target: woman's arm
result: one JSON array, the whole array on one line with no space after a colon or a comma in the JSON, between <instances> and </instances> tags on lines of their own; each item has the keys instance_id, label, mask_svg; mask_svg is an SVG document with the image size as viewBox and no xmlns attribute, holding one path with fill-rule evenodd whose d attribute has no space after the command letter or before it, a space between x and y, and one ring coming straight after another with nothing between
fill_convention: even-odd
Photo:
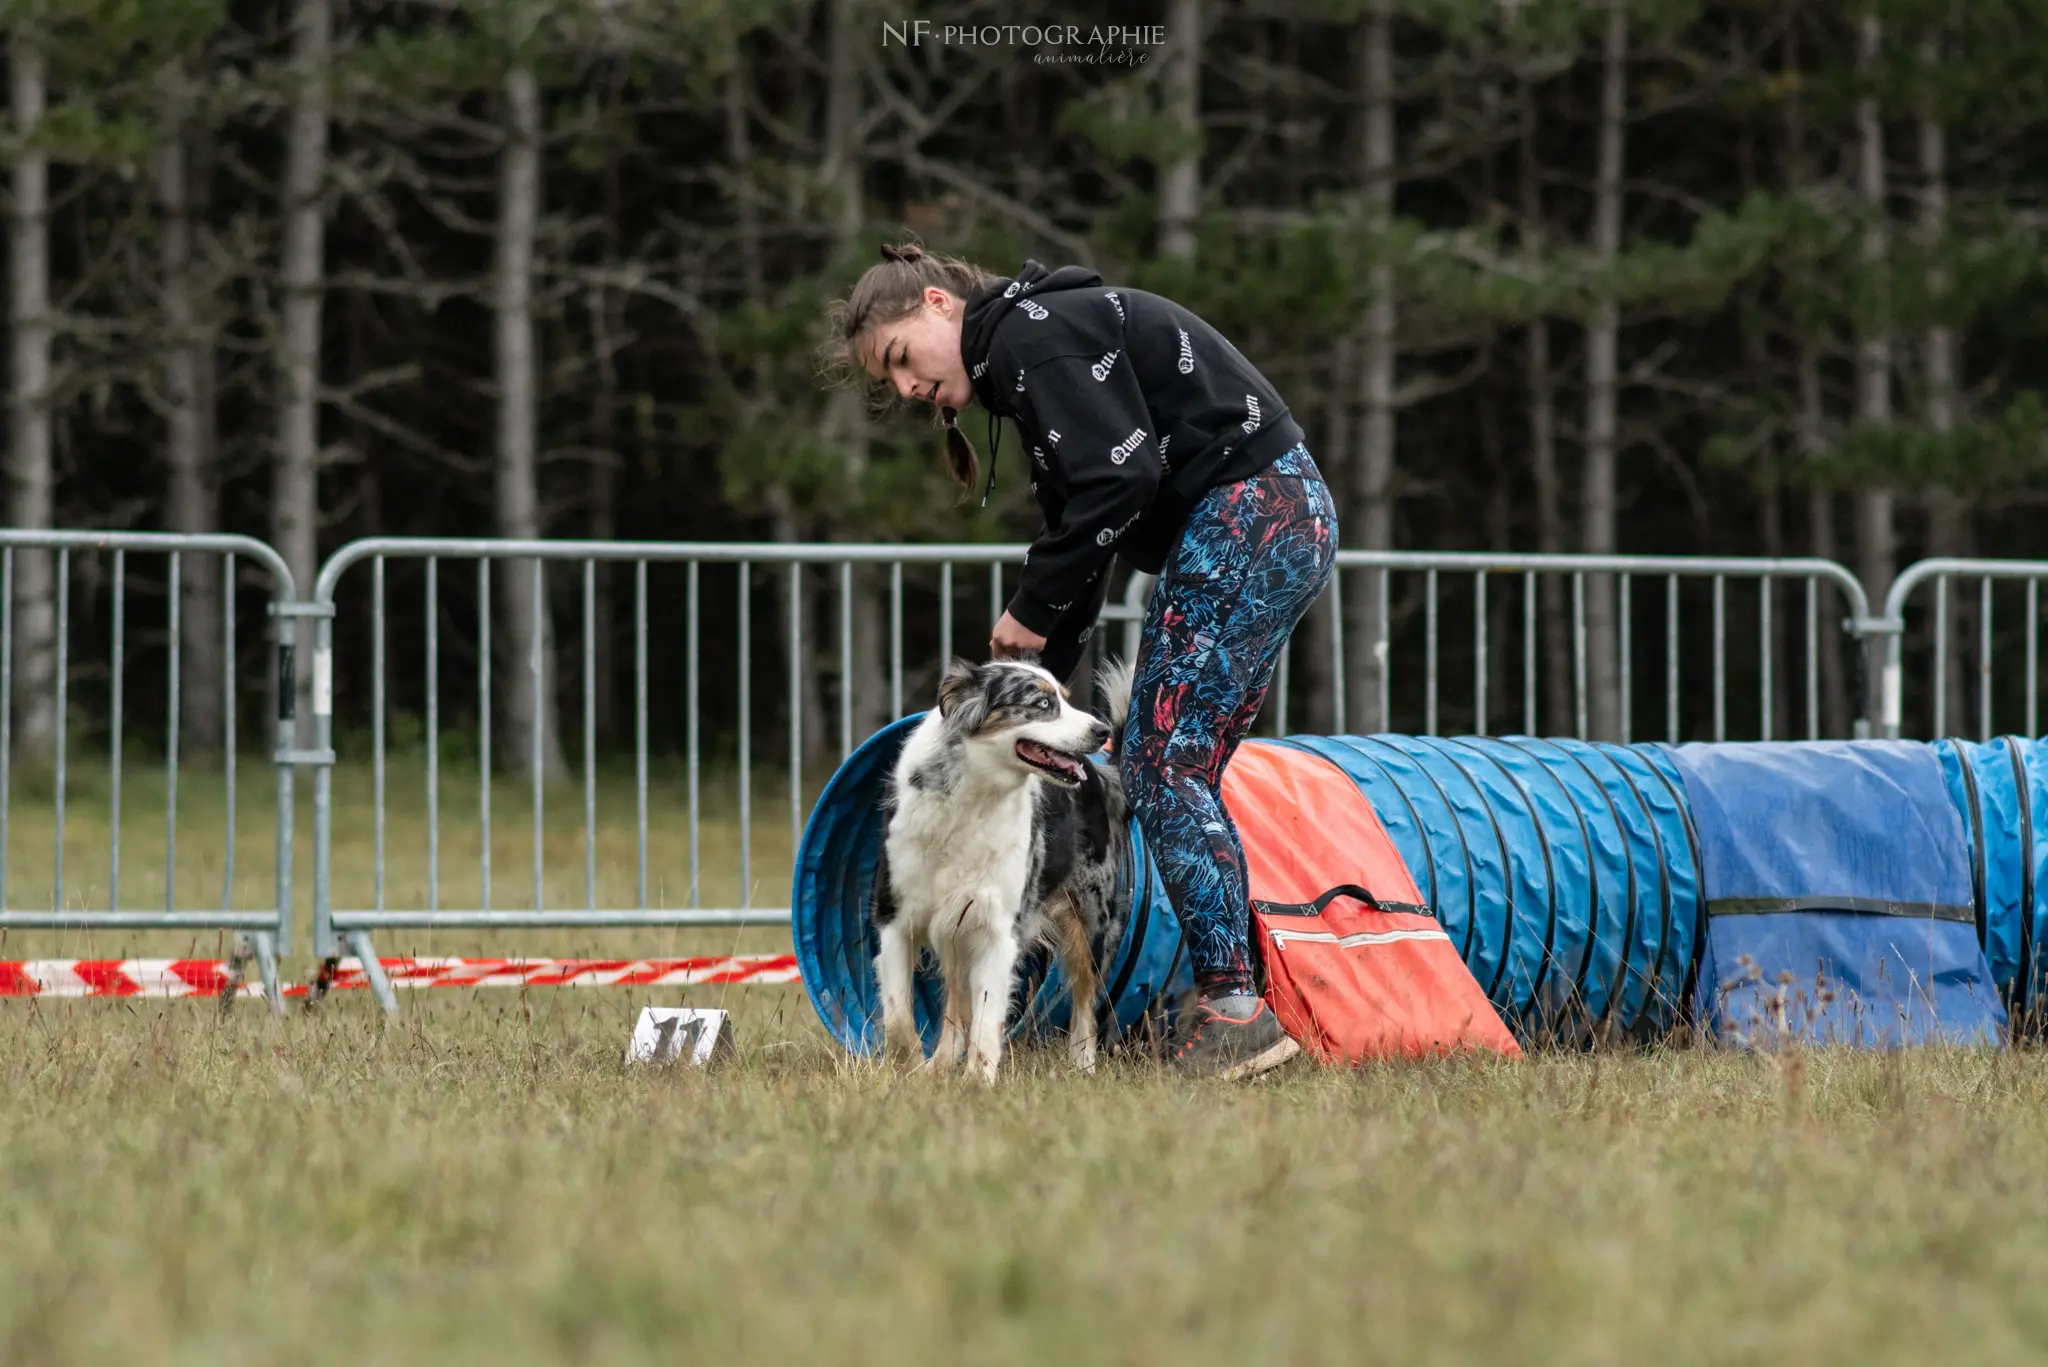
<instances>
[{"instance_id":1,"label":"woman's arm","mask_svg":"<svg viewBox=\"0 0 2048 1367\"><path fill-rule=\"evenodd\" d=\"M1065 476L1068 496L1057 520L1030 547L1019 588L1007 610L1019 624L1050 639L1056 627L1075 634L1093 624L1106 590L1107 572L1119 540L1152 504L1162 475L1153 421L1128 358L1113 350L1095 358L1068 356L1045 361L1025 374L1019 403Z\"/></svg>"}]
</instances>

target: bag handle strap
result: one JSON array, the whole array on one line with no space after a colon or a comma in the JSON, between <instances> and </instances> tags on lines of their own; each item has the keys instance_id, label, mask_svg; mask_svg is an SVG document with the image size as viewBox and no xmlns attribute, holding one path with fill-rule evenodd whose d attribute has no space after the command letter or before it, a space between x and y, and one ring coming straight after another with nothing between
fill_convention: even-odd
<instances>
[{"instance_id":1,"label":"bag handle strap","mask_svg":"<svg viewBox=\"0 0 2048 1367\"><path fill-rule=\"evenodd\" d=\"M1433 917L1433 910L1426 906L1411 903L1383 901L1370 891L1356 884L1341 884L1326 890L1310 903L1280 903L1253 899L1253 911L1270 916L1312 917L1318 915L1333 901L1340 897L1346 897L1363 902L1377 911Z\"/></svg>"}]
</instances>

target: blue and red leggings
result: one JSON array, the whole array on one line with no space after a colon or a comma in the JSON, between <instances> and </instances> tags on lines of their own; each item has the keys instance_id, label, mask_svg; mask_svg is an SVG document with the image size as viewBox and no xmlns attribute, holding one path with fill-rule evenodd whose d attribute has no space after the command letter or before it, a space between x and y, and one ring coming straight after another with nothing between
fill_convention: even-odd
<instances>
[{"instance_id":1,"label":"blue and red leggings","mask_svg":"<svg viewBox=\"0 0 2048 1367\"><path fill-rule=\"evenodd\" d=\"M1150 598L1133 684L1131 710L1121 748L1121 772L1127 795L1183 927L1197 983L1206 995L1252 990L1249 892L1242 845L1219 797L1223 768L1256 719L1289 636L1334 572L1337 526L1333 497L1305 446L1296 446L1256 476L1212 490L1198 503Z\"/></svg>"}]
</instances>

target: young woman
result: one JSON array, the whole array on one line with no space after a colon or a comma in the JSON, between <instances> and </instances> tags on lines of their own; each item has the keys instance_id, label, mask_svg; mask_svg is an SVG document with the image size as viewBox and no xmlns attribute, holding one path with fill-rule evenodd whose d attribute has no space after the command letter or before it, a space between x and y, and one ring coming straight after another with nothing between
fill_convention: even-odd
<instances>
[{"instance_id":1,"label":"young woman","mask_svg":"<svg viewBox=\"0 0 2048 1367\"><path fill-rule=\"evenodd\" d=\"M995 277L970 263L907 246L888 246L832 314L827 356L840 377L866 376L880 399L930 403L944 422L950 473L970 493L979 480L978 455L954 420L973 401L988 411L991 488L1003 416L1020 429L1045 526L1028 550L1020 585L989 639L995 657L1033 653L1060 678L1071 674L1104 603L1113 556L1158 577L1146 614L1121 762L1125 788L1185 931L1200 996L1172 1044L1174 1066L1198 1075L1249 1076L1281 1064L1297 1050L1254 988L1250 958L1250 905L1242 845L1218 795L1223 769L1256 717L1289 634L1331 577L1338 538L1333 499L1276 389L1219 332L1173 301L1141 291L1106 287L1094 271L1026 262L1015 277Z\"/></svg>"}]
</instances>

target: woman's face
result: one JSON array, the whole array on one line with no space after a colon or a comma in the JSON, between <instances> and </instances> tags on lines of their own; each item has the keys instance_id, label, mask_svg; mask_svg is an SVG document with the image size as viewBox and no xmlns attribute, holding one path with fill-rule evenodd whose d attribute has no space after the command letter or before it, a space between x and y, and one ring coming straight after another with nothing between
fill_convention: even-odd
<instances>
[{"instance_id":1,"label":"woman's face","mask_svg":"<svg viewBox=\"0 0 2048 1367\"><path fill-rule=\"evenodd\" d=\"M873 326L863 339L863 363L870 377L890 383L902 398L961 410L972 402L973 394L961 352L962 302L942 288L927 287L920 308L896 320Z\"/></svg>"}]
</instances>

